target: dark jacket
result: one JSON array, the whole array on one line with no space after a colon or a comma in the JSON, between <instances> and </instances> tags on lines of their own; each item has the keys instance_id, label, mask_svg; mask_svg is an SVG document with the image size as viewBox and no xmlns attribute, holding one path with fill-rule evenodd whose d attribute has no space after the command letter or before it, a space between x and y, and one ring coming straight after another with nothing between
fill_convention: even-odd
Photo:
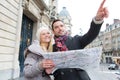
<instances>
[{"instance_id":1,"label":"dark jacket","mask_svg":"<svg viewBox=\"0 0 120 80\"><path fill-rule=\"evenodd\" d=\"M68 35L66 42L65 40L66 47L67 45L68 50L73 50L82 49L90 43L96 38L99 33L102 23L101 24L97 24L93 21L92 20L89 31L85 34L83 36L79 36L77 35L73 37L69 36ZM86 71L81 69L79 71L79 68L63 68L56 70L54 73L54 75L55 79L53 80L91 80L89 76ZM55 47L56 47L55 43L53 46L53 51L56 52L57 51ZM66 75L62 76L64 72L64 74ZM77 75L79 76L76 76Z\"/></svg>"},{"instance_id":2,"label":"dark jacket","mask_svg":"<svg viewBox=\"0 0 120 80\"><path fill-rule=\"evenodd\" d=\"M89 31L85 34L82 36L77 35L73 37L69 36L68 35L66 42L65 40L66 47L67 45L68 50L72 50L83 49L85 47L95 39L99 33L100 29L102 24L95 24L94 21L92 21L90 27ZM55 43L53 46L53 51L56 52L57 51L55 47L56 47Z\"/></svg>"}]
</instances>

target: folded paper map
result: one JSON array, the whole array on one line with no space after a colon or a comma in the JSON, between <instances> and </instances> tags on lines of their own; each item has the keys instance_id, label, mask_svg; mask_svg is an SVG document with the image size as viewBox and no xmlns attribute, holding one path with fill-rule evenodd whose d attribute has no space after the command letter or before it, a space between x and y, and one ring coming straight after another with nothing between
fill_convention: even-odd
<instances>
[{"instance_id":1,"label":"folded paper map","mask_svg":"<svg viewBox=\"0 0 120 80\"><path fill-rule=\"evenodd\" d=\"M96 47L94 48L87 49L75 50L66 51L58 52L51 52L44 54L42 54L45 59L52 59L54 62L56 66L56 68L80 68L86 70L96 69L99 68L99 65L102 52L102 48L100 47Z\"/></svg>"}]
</instances>

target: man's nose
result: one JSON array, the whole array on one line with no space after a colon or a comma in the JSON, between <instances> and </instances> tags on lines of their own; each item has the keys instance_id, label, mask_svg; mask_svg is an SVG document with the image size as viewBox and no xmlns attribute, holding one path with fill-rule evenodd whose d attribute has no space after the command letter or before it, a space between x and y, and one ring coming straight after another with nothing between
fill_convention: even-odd
<instances>
[{"instance_id":1,"label":"man's nose","mask_svg":"<svg viewBox=\"0 0 120 80\"><path fill-rule=\"evenodd\" d=\"M62 27L60 25L59 30L62 30Z\"/></svg>"}]
</instances>

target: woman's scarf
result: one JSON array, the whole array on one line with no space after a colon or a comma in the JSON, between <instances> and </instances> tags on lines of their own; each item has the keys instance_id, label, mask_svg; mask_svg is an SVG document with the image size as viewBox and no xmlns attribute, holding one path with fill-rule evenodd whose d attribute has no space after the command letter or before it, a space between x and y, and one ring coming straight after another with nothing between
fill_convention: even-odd
<instances>
[{"instance_id":1,"label":"woman's scarf","mask_svg":"<svg viewBox=\"0 0 120 80\"><path fill-rule=\"evenodd\" d=\"M65 44L64 42L66 41L67 37L65 34L64 36L56 37L57 36L54 37L55 41L56 47L55 47L57 51L67 51L68 49Z\"/></svg>"}]
</instances>

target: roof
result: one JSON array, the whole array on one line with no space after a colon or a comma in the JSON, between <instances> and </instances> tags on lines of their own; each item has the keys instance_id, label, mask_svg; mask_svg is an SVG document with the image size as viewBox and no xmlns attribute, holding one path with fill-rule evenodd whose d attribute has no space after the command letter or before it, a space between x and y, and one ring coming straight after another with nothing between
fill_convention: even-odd
<instances>
[{"instance_id":1,"label":"roof","mask_svg":"<svg viewBox=\"0 0 120 80\"><path fill-rule=\"evenodd\" d=\"M61 17L65 17L69 19L71 19L71 17L69 13L66 8L67 7L63 7L62 11L59 13L60 18Z\"/></svg>"}]
</instances>

